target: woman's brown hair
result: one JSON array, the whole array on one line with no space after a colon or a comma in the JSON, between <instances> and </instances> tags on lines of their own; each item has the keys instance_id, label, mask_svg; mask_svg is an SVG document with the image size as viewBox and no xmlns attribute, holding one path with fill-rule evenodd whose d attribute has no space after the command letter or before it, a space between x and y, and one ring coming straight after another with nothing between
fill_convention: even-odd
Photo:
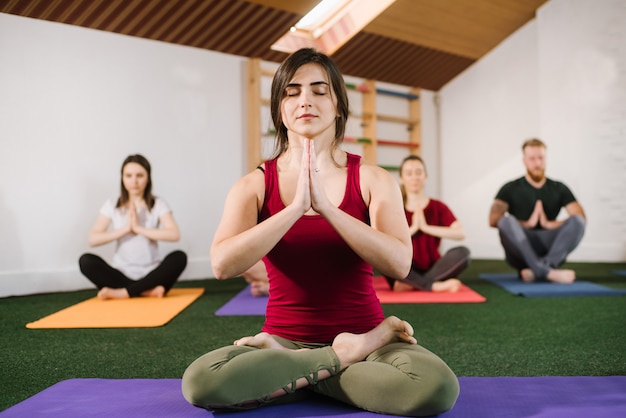
<instances>
[{"instance_id":1,"label":"woman's brown hair","mask_svg":"<svg viewBox=\"0 0 626 418\"><path fill-rule=\"evenodd\" d=\"M123 172L126 165L130 163L135 163L140 165L146 170L148 178L147 184L143 194L143 198L149 210L153 209L155 202L155 198L152 194L152 190L151 167L149 161L143 156L139 154L129 155L124 161L121 168L121 173L122 177L120 183L121 191L116 206L118 208L123 207L129 202L129 196L128 192L124 186L123 179Z\"/></svg>"},{"instance_id":2,"label":"woman's brown hair","mask_svg":"<svg viewBox=\"0 0 626 418\"><path fill-rule=\"evenodd\" d=\"M335 137L332 144L331 152L342 143L345 132L349 110L347 93L343 76L334 62L330 57L311 48L303 48L290 55L278 68L272 80L271 95L271 116L276 132L276 140L272 159L280 156L288 147L287 129L282 120L281 103L286 94L287 88L297 70L305 64L316 64L321 66L328 76L331 89L337 100L337 115L335 127Z\"/></svg>"}]
</instances>

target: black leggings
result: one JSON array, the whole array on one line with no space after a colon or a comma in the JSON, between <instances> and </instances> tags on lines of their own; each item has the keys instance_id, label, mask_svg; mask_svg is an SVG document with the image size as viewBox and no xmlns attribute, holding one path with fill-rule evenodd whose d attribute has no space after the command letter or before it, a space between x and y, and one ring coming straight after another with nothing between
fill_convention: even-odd
<instances>
[{"instance_id":1,"label":"black leggings","mask_svg":"<svg viewBox=\"0 0 626 418\"><path fill-rule=\"evenodd\" d=\"M429 270L425 272L421 272L412 267L408 277L399 281L410 285L419 290L424 290L431 291L433 282L444 280L458 276L461 272L467 268L470 262L470 252L466 247L461 246L452 248L448 251L438 260L437 260ZM393 290L393 279L387 277L390 286Z\"/></svg>"},{"instance_id":2,"label":"black leggings","mask_svg":"<svg viewBox=\"0 0 626 418\"><path fill-rule=\"evenodd\" d=\"M167 255L158 266L141 279L135 280L129 278L120 271L112 267L100 257L94 254L87 253L82 255L79 260L79 266L82 273L99 289L104 287L115 288L126 288L130 297L135 297L140 296L142 292L152 289L160 285L165 287L165 295L175 283L185 268L187 263L187 257L184 252L177 250Z\"/></svg>"}]
</instances>

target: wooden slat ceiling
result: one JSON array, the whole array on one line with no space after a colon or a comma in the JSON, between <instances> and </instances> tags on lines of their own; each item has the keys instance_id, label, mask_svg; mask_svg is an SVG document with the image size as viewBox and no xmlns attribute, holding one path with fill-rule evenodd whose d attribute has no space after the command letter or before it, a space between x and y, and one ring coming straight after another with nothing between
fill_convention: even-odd
<instances>
[{"instance_id":1,"label":"wooden slat ceiling","mask_svg":"<svg viewBox=\"0 0 626 418\"><path fill-rule=\"evenodd\" d=\"M437 91L523 25L534 18L536 9L549 0L398 0L336 52L332 56L344 74ZM258 57L266 61L281 62L287 54L270 50L270 46L320 0L0 0L0 12L57 22L248 57Z\"/></svg>"}]
</instances>

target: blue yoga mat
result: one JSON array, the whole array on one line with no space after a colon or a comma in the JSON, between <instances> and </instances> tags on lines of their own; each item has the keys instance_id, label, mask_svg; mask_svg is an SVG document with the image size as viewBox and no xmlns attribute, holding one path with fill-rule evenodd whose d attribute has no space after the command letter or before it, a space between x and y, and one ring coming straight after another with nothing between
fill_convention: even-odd
<instances>
[{"instance_id":1,"label":"blue yoga mat","mask_svg":"<svg viewBox=\"0 0 626 418\"><path fill-rule=\"evenodd\" d=\"M617 275L624 276L626 276L626 270L614 270L613 273Z\"/></svg>"},{"instance_id":2,"label":"blue yoga mat","mask_svg":"<svg viewBox=\"0 0 626 418\"><path fill-rule=\"evenodd\" d=\"M214 413L189 405L181 394L181 379L87 379L81 378L62 381L0 413L1 418L35 417L42 418L125 417L141 418L146 417L189 418L308 417L380 418L393 416L367 412L320 396L313 399L290 404L267 406L243 412ZM538 377L459 377L461 392L456 404L451 411L441 414L438 418L563 418L582 417L605 418L626 417L626 376L544 376Z\"/></svg>"},{"instance_id":3,"label":"blue yoga mat","mask_svg":"<svg viewBox=\"0 0 626 418\"><path fill-rule=\"evenodd\" d=\"M614 289L594 283L586 281L578 280L570 284L560 284L548 282L541 282L525 283L521 281L516 273L482 273L478 276L499 286L513 294L528 297L552 297L575 296L618 296L626 294L626 289Z\"/></svg>"}]
</instances>

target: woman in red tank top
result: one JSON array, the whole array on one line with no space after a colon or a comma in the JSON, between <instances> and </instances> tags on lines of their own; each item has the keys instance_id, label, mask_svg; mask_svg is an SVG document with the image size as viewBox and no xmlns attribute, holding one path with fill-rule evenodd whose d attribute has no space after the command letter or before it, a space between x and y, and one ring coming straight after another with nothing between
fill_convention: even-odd
<instances>
[{"instance_id":1,"label":"woman in red tank top","mask_svg":"<svg viewBox=\"0 0 626 418\"><path fill-rule=\"evenodd\" d=\"M462 283L457 277L470 264L470 250L464 246L457 246L450 249L442 256L439 250L441 239L463 240L465 236L464 228L446 204L430 197L425 194L424 188L427 178L426 167L422 159L415 155L409 155L401 162L399 170L399 177L405 209L406 217L412 237L413 253L413 265L408 276L402 280L387 279L393 290L403 291L416 289L437 292L457 292L461 287Z\"/></svg>"},{"instance_id":2,"label":"woman in red tank top","mask_svg":"<svg viewBox=\"0 0 626 418\"><path fill-rule=\"evenodd\" d=\"M329 57L310 49L302 49L291 55L277 70L271 86L271 114L277 134L275 156L237 182L229 193L211 249L211 262L216 279L237 277L263 259L267 267L270 289L263 332L236 340L234 344L210 352L197 359L184 372L182 387L185 398L194 405L211 410L251 408L267 404L279 398L284 402L295 397L294 393L305 387L363 409L390 414L416 416L436 415L454 406L459 390L457 378L441 359L416 343L411 325L394 316L385 318L372 286L372 267L389 277L405 278L411 266L412 247L399 188L388 172L340 149L348 116L348 100L342 75Z\"/></svg>"}]
</instances>

